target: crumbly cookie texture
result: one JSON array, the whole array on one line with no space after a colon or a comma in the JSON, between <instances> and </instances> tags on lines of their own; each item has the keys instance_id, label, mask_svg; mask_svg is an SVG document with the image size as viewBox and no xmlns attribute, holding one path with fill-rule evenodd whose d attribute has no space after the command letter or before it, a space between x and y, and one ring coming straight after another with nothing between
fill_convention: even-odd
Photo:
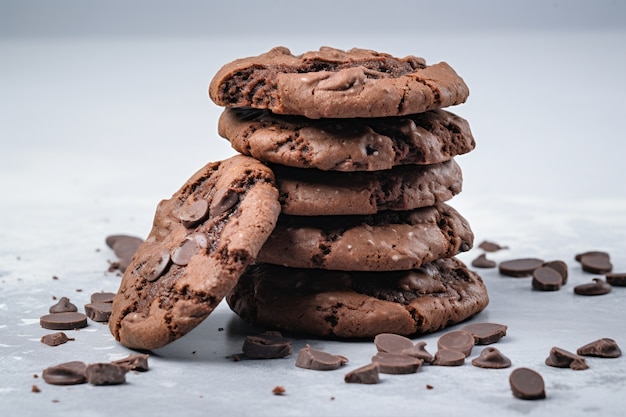
<instances>
[{"instance_id":1,"label":"crumbly cookie texture","mask_svg":"<svg viewBox=\"0 0 626 417\"><path fill-rule=\"evenodd\" d=\"M328 47L294 56L289 49L280 46L258 56L238 59L223 66L214 77L209 86L209 96L217 105L227 107L250 107L268 109L277 114L292 114L305 116L312 119L327 118L382 117L412 114L464 103L469 95L469 89L461 77L445 61L428 66L423 58L412 56L398 58L386 53L356 48L345 51Z\"/></svg>"}]
</instances>

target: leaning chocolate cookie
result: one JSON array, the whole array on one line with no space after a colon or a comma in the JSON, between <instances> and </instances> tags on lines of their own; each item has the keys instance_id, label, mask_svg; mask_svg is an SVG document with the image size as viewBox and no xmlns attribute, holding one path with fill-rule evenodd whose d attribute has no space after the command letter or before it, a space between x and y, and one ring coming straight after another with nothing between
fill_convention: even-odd
<instances>
[{"instance_id":1,"label":"leaning chocolate cookie","mask_svg":"<svg viewBox=\"0 0 626 417\"><path fill-rule=\"evenodd\" d=\"M382 117L412 114L464 103L469 95L469 89L460 76L445 61L428 66L424 59L413 56L398 58L386 53L356 48L346 51L328 47L294 56L286 47L276 47L258 56L239 59L225 65L216 73L209 86L209 96L218 106L233 107L250 107L268 109L277 114L301 115L313 119L326 118Z\"/></svg>"},{"instance_id":2,"label":"leaning chocolate cookie","mask_svg":"<svg viewBox=\"0 0 626 417\"><path fill-rule=\"evenodd\" d=\"M406 211L384 211L372 215L312 216L293 216L281 214L274 230L258 254L257 261L296 268L314 268L349 271L393 271L414 269L439 258L450 257L472 248L474 236L469 224L455 209L444 203L438 205Z\"/></svg>"},{"instance_id":3,"label":"leaning chocolate cookie","mask_svg":"<svg viewBox=\"0 0 626 417\"><path fill-rule=\"evenodd\" d=\"M331 119L314 120L297 116L277 116L268 111L249 108L228 108L223 111L218 123L218 133L230 141L232 147L239 152L266 162L301 168L314 168L333 171L373 171L389 169L395 166L410 164L428 165L447 161L458 155L469 153L476 145L469 124L465 119L446 110L436 110L404 116L381 118Z\"/></svg>"},{"instance_id":4,"label":"leaning chocolate cookie","mask_svg":"<svg viewBox=\"0 0 626 417\"><path fill-rule=\"evenodd\" d=\"M273 172L258 160L237 154L227 160L208 164L193 175L170 199L161 201L157 208L151 233L139 248L125 272L119 289L114 299L109 324L110 329L115 338L128 348L149 350L161 347L186 334L207 317L235 284L248 265L254 261L259 250L275 226L280 210Z\"/></svg>"},{"instance_id":5,"label":"leaning chocolate cookie","mask_svg":"<svg viewBox=\"0 0 626 417\"><path fill-rule=\"evenodd\" d=\"M487 290L480 276L470 270L457 258L438 259L415 270L388 272L346 272L315 269L296 269L264 264L251 265L235 287L225 298L233 311L246 321L260 326L326 337L353 338L372 338L381 333L392 333L405 336L411 336L433 332L462 321L483 310L489 302Z\"/></svg>"}]
</instances>

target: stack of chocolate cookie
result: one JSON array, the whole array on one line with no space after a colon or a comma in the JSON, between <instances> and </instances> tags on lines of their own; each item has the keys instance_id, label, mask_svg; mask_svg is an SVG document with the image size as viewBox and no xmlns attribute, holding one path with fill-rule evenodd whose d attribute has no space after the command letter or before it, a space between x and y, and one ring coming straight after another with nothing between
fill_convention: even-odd
<instances>
[{"instance_id":1,"label":"stack of chocolate cookie","mask_svg":"<svg viewBox=\"0 0 626 417\"><path fill-rule=\"evenodd\" d=\"M484 309L489 300L482 279L454 257L473 246L473 234L467 221L446 202L462 190L462 172L453 157L473 151L475 144L467 121L443 108L463 103L470 92L464 82L446 62L430 65L415 57L400 58L360 48L347 51L325 48L294 57L287 48L279 47L258 56L232 61L217 72L208 89L214 103L225 108L219 122L219 132L240 153L224 161L209 163L190 178L175 194L158 205L152 230L127 267L114 301L109 326L115 338L129 348L156 349L186 334L211 313L223 298L243 319L260 326L327 337L368 338L384 332L409 336L431 332L461 321Z\"/></svg>"},{"instance_id":2,"label":"stack of chocolate cookie","mask_svg":"<svg viewBox=\"0 0 626 417\"><path fill-rule=\"evenodd\" d=\"M481 279L454 256L473 247L473 234L466 219L445 202L462 190L462 172L454 157L471 151L476 146L467 121L443 108L464 102L470 92L462 79L445 62L428 66L423 59L410 56L402 59L360 48L346 51L329 48L296 56L280 46L260 56L238 60L224 66L215 76L208 91L214 103L226 107L219 121L219 134L230 141L236 151L266 163L275 172L282 210L274 230L259 252L256 263L247 269L227 298L230 307L245 320L258 325L309 334L347 338L371 337L384 332L408 335L435 331L481 311L489 301Z\"/></svg>"}]
</instances>

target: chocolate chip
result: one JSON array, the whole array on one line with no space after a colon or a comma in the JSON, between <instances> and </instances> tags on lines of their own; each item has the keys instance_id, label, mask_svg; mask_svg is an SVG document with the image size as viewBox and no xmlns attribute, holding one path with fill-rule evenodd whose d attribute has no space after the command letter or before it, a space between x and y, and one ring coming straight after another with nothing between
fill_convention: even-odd
<instances>
[{"instance_id":1,"label":"chocolate chip","mask_svg":"<svg viewBox=\"0 0 626 417\"><path fill-rule=\"evenodd\" d=\"M527 368L518 368L513 370L509 377L509 381L512 392L514 396L521 399L530 400L542 399L546 398L545 385L542 376L534 370Z\"/></svg>"},{"instance_id":2,"label":"chocolate chip","mask_svg":"<svg viewBox=\"0 0 626 417\"><path fill-rule=\"evenodd\" d=\"M127 357L119 360L113 361L111 363L124 368L128 371L135 371L144 372L149 370L148 362L149 354L131 354Z\"/></svg>"},{"instance_id":3,"label":"chocolate chip","mask_svg":"<svg viewBox=\"0 0 626 417\"><path fill-rule=\"evenodd\" d=\"M77 306L71 303L70 300L66 297L61 297L58 302L49 308L49 312L52 313L75 312L78 312Z\"/></svg>"},{"instance_id":4,"label":"chocolate chip","mask_svg":"<svg viewBox=\"0 0 626 417\"><path fill-rule=\"evenodd\" d=\"M545 364L549 366L561 368L570 368L574 370L583 370L588 369L588 365L586 363L584 358L580 356L565 350L557 347L551 348L549 356L545 359Z\"/></svg>"},{"instance_id":5,"label":"chocolate chip","mask_svg":"<svg viewBox=\"0 0 626 417\"><path fill-rule=\"evenodd\" d=\"M532 286L534 289L542 291L555 291L560 290L563 281L562 276L557 270L547 266L541 266L533 271Z\"/></svg>"},{"instance_id":6,"label":"chocolate chip","mask_svg":"<svg viewBox=\"0 0 626 417\"><path fill-rule=\"evenodd\" d=\"M465 330L456 330L444 334L440 336L437 342L438 349L447 349L460 352L466 357L470 355L475 342L473 334Z\"/></svg>"},{"instance_id":7,"label":"chocolate chip","mask_svg":"<svg viewBox=\"0 0 626 417\"><path fill-rule=\"evenodd\" d=\"M96 292L91 294L90 299L91 302L94 303L102 302L103 303L112 303L116 293L110 292Z\"/></svg>"},{"instance_id":8,"label":"chocolate chip","mask_svg":"<svg viewBox=\"0 0 626 417\"><path fill-rule=\"evenodd\" d=\"M42 376L46 383L54 385L71 385L86 383L86 374L85 374L87 365L83 362L77 361L73 361L64 363L44 369Z\"/></svg>"},{"instance_id":9,"label":"chocolate chip","mask_svg":"<svg viewBox=\"0 0 626 417\"><path fill-rule=\"evenodd\" d=\"M532 275L533 271L543 265L544 261L540 259L534 258L520 258L516 259L504 261L499 264L499 271L501 274L513 277L524 277Z\"/></svg>"},{"instance_id":10,"label":"chocolate chip","mask_svg":"<svg viewBox=\"0 0 626 417\"><path fill-rule=\"evenodd\" d=\"M485 254L480 254L479 256L472 261L471 265L477 268L493 268L496 266L496 262L492 260L487 259Z\"/></svg>"},{"instance_id":11,"label":"chocolate chip","mask_svg":"<svg viewBox=\"0 0 626 417\"><path fill-rule=\"evenodd\" d=\"M188 198L179 209L177 215L185 227L192 228L201 222L207 215L209 211L209 205L207 201L203 199L194 200L193 198Z\"/></svg>"},{"instance_id":12,"label":"chocolate chip","mask_svg":"<svg viewBox=\"0 0 626 417\"><path fill-rule=\"evenodd\" d=\"M139 271L139 275L151 282L156 281L160 277L170 264L171 258L170 254L168 250L163 248L157 251L153 256L149 257L145 263L141 266Z\"/></svg>"},{"instance_id":13,"label":"chocolate chip","mask_svg":"<svg viewBox=\"0 0 626 417\"><path fill-rule=\"evenodd\" d=\"M379 374L379 363L371 363L366 365L353 370L353 371L347 373L344 377L344 381L347 383L375 384L380 383Z\"/></svg>"},{"instance_id":14,"label":"chocolate chip","mask_svg":"<svg viewBox=\"0 0 626 417\"><path fill-rule=\"evenodd\" d=\"M593 251L580 254L575 257L581 264L583 270L587 272L599 274L603 274L611 272L612 268L612 265L610 261L610 257L608 253L599 251Z\"/></svg>"},{"instance_id":15,"label":"chocolate chip","mask_svg":"<svg viewBox=\"0 0 626 417\"><path fill-rule=\"evenodd\" d=\"M105 241L107 245L112 249L119 260L118 267L122 272L127 268L131 261L133 256L139 247L143 243L143 239L137 237L125 235L111 235L106 237Z\"/></svg>"},{"instance_id":16,"label":"chocolate chip","mask_svg":"<svg viewBox=\"0 0 626 417\"><path fill-rule=\"evenodd\" d=\"M76 312L65 312L61 313L57 313L46 315L40 317L40 323L41 327L52 330L71 330L79 328L83 328L87 326L87 316L84 314Z\"/></svg>"},{"instance_id":17,"label":"chocolate chip","mask_svg":"<svg viewBox=\"0 0 626 417\"><path fill-rule=\"evenodd\" d=\"M610 338L602 338L589 343L577 349L577 355L588 356L606 358L616 358L621 356L621 350L617 344L616 341Z\"/></svg>"},{"instance_id":18,"label":"chocolate chip","mask_svg":"<svg viewBox=\"0 0 626 417\"><path fill-rule=\"evenodd\" d=\"M381 333L375 337L374 342L379 352L385 352L405 355L420 359L426 362L430 362L432 360L432 356L425 349L426 342L419 342L415 345L412 340L400 335L389 333Z\"/></svg>"},{"instance_id":19,"label":"chocolate chip","mask_svg":"<svg viewBox=\"0 0 626 417\"><path fill-rule=\"evenodd\" d=\"M316 370L332 370L337 369L348 362L347 358L338 355L334 355L320 350L314 349L307 345L306 347L299 350L296 362L296 366L302 368Z\"/></svg>"},{"instance_id":20,"label":"chocolate chip","mask_svg":"<svg viewBox=\"0 0 626 417\"><path fill-rule=\"evenodd\" d=\"M125 368L111 363L95 363L87 366L85 372L86 379L88 383L99 386L108 385L117 385L125 383L126 381L125 375L127 371Z\"/></svg>"},{"instance_id":21,"label":"chocolate chip","mask_svg":"<svg viewBox=\"0 0 626 417\"><path fill-rule=\"evenodd\" d=\"M238 193L230 189L225 189L223 188L218 190L213 197L210 207L210 213L212 217L217 217L225 212L230 209L238 203L239 199Z\"/></svg>"},{"instance_id":22,"label":"chocolate chip","mask_svg":"<svg viewBox=\"0 0 626 417\"><path fill-rule=\"evenodd\" d=\"M613 286L619 286L621 287L626 286L626 272L621 272L623 273L607 273L605 276L607 283L608 283Z\"/></svg>"},{"instance_id":23,"label":"chocolate chip","mask_svg":"<svg viewBox=\"0 0 626 417\"><path fill-rule=\"evenodd\" d=\"M607 283L607 282L600 278L593 278L593 283L581 284L574 287L574 291L576 294L589 296L602 295L610 293L612 289L611 285Z\"/></svg>"},{"instance_id":24,"label":"chocolate chip","mask_svg":"<svg viewBox=\"0 0 626 417\"><path fill-rule=\"evenodd\" d=\"M562 279L562 285L566 285L568 278L568 267L566 263L564 261L560 260L555 260L544 263L543 266L552 268L553 269L557 271L561 275Z\"/></svg>"},{"instance_id":25,"label":"chocolate chip","mask_svg":"<svg viewBox=\"0 0 626 417\"><path fill-rule=\"evenodd\" d=\"M372 362L378 364L380 373L391 374L403 374L416 373L421 367L423 363L422 360L405 355L385 352L379 352L371 358Z\"/></svg>"},{"instance_id":26,"label":"chocolate chip","mask_svg":"<svg viewBox=\"0 0 626 417\"><path fill-rule=\"evenodd\" d=\"M497 348L491 347L487 347L481 351L478 357L472 360L472 365L483 368L496 369L507 368L511 366L511 362L509 358L502 354Z\"/></svg>"},{"instance_id":27,"label":"chocolate chip","mask_svg":"<svg viewBox=\"0 0 626 417\"><path fill-rule=\"evenodd\" d=\"M204 248L207 248L208 244L206 237L200 233L196 233L186 238L179 247L175 250L173 255L171 257L172 262L178 265L182 266L186 266L194 255Z\"/></svg>"},{"instance_id":28,"label":"chocolate chip","mask_svg":"<svg viewBox=\"0 0 626 417\"><path fill-rule=\"evenodd\" d=\"M57 346L66 343L66 342L75 340L74 338L70 338L63 332L58 332L54 333L45 335L41 338L41 342L49 346Z\"/></svg>"},{"instance_id":29,"label":"chocolate chip","mask_svg":"<svg viewBox=\"0 0 626 417\"><path fill-rule=\"evenodd\" d=\"M473 323L465 326L461 329L470 333L474 338L474 343L478 345L486 345L495 343L505 336L508 326L496 323Z\"/></svg>"},{"instance_id":30,"label":"chocolate chip","mask_svg":"<svg viewBox=\"0 0 626 417\"><path fill-rule=\"evenodd\" d=\"M502 246L494 242L487 241L483 241L477 246L481 249L487 252L495 252L504 249L508 249L508 247L504 246Z\"/></svg>"},{"instance_id":31,"label":"chocolate chip","mask_svg":"<svg viewBox=\"0 0 626 417\"><path fill-rule=\"evenodd\" d=\"M464 353L454 350L443 348L438 350L435 354L431 364L438 366L460 366L464 364L466 356Z\"/></svg>"},{"instance_id":32,"label":"chocolate chip","mask_svg":"<svg viewBox=\"0 0 626 417\"><path fill-rule=\"evenodd\" d=\"M93 303L85 304L84 307L86 315L92 320L98 322L107 322L112 312L112 303L106 302L97 302Z\"/></svg>"},{"instance_id":33,"label":"chocolate chip","mask_svg":"<svg viewBox=\"0 0 626 417\"><path fill-rule=\"evenodd\" d=\"M259 359L268 359L281 358L289 355L292 353L291 342L289 339L285 338L278 332L265 332L256 336L246 336L243 346L243 352L248 358Z\"/></svg>"}]
</instances>

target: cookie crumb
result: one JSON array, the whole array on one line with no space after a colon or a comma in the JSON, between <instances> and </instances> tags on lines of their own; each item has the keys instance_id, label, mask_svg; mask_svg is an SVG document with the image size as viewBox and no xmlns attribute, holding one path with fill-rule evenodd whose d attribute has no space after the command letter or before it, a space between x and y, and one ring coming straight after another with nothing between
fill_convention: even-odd
<instances>
[{"instance_id":1,"label":"cookie crumb","mask_svg":"<svg viewBox=\"0 0 626 417\"><path fill-rule=\"evenodd\" d=\"M40 393L41 391L38 387L37 385L32 385L31 390L31 392L36 393Z\"/></svg>"},{"instance_id":2,"label":"cookie crumb","mask_svg":"<svg viewBox=\"0 0 626 417\"><path fill-rule=\"evenodd\" d=\"M218 330L218 331L222 332L220 331L224 331L224 328L223 327L219 327Z\"/></svg>"},{"instance_id":3,"label":"cookie crumb","mask_svg":"<svg viewBox=\"0 0 626 417\"><path fill-rule=\"evenodd\" d=\"M58 280L59 279L58 276L54 275L55 276L52 276L53 281L54 280Z\"/></svg>"},{"instance_id":4,"label":"cookie crumb","mask_svg":"<svg viewBox=\"0 0 626 417\"><path fill-rule=\"evenodd\" d=\"M286 391L284 387L280 386L277 386L273 388L272 393L275 395L284 395L285 391Z\"/></svg>"},{"instance_id":5,"label":"cookie crumb","mask_svg":"<svg viewBox=\"0 0 626 417\"><path fill-rule=\"evenodd\" d=\"M431 390L434 388L432 385L428 384L426 385L426 389Z\"/></svg>"}]
</instances>

